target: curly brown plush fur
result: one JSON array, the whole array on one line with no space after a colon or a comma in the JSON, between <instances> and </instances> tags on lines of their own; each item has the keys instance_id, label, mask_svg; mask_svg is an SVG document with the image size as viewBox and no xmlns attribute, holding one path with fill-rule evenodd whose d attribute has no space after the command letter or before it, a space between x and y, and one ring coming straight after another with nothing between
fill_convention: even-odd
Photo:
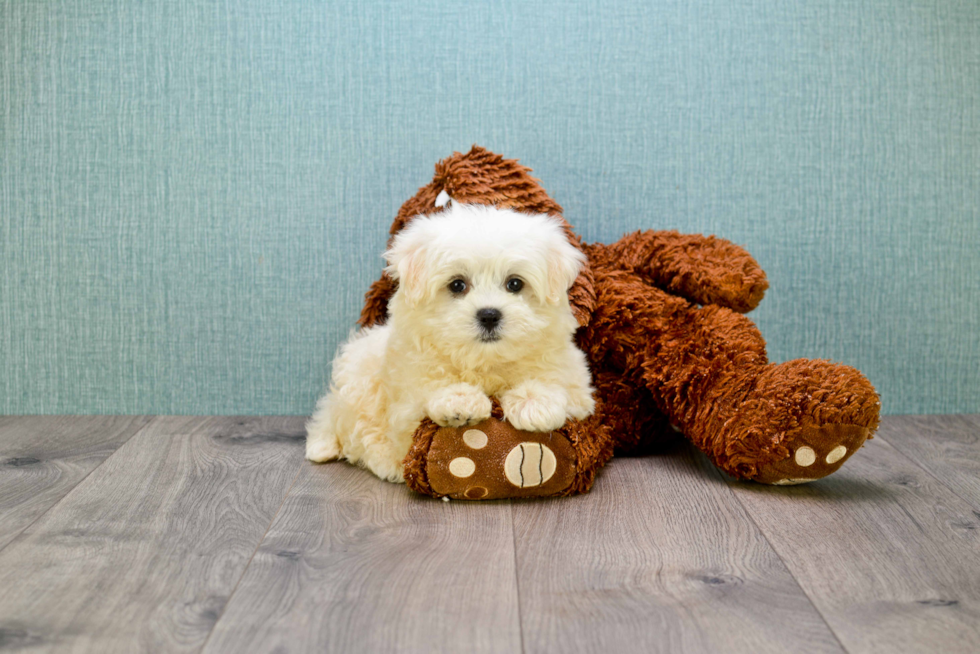
<instances>
[{"instance_id":1,"label":"curly brown plush fur","mask_svg":"<svg viewBox=\"0 0 980 654\"><path fill-rule=\"evenodd\" d=\"M587 253L588 263L569 294L580 327L575 339L588 358L596 389L597 410L588 420L570 423L546 437L518 432L504 423L498 407L489 427L500 447L473 452L458 444L462 435L424 420L404 464L407 484L421 493L470 499L573 494L589 491L600 468L617 452L639 454L681 431L720 468L735 477L767 483L793 483L820 478L837 470L878 427L880 402L874 388L857 369L825 361L801 359L769 365L764 340L755 325L742 314L756 308L768 286L764 272L745 250L723 239L661 231L635 232L611 244L584 244L565 222L570 241ZM562 210L522 165L475 146L468 154L457 153L437 164L434 179L402 206L390 230L393 236L416 215L437 213L436 198L444 189L455 202L487 204L562 217ZM503 479L479 486L459 484L446 471L448 458L464 452L482 466L502 470L509 449L539 442L575 456L558 457L557 465L573 469L567 487L527 486ZM359 323L364 327L384 322L395 282L384 275L369 290Z\"/></svg>"}]
</instances>

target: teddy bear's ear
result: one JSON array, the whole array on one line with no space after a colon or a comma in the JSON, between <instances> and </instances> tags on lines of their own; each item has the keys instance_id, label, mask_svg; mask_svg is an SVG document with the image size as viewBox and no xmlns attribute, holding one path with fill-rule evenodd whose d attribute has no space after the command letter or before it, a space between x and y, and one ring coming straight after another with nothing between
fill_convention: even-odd
<instances>
[{"instance_id":1,"label":"teddy bear's ear","mask_svg":"<svg viewBox=\"0 0 980 654\"><path fill-rule=\"evenodd\" d=\"M401 232L394 238L390 248L386 251L384 256L388 264L386 271L398 284L410 306L415 306L423 299L428 291L429 276L426 261L426 252L425 241L421 234L419 229L408 229Z\"/></svg>"},{"instance_id":2,"label":"teddy bear's ear","mask_svg":"<svg viewBox=\"0 0 980 654\"><path fill-rule=\"evenodd\" d=\"M552 243L547 255L547 292L546 301L551 304L558 304L575 282L586 261L586 256L569 242L561 231L557 229L558 233Z\"/></svg>"}]
</instances>

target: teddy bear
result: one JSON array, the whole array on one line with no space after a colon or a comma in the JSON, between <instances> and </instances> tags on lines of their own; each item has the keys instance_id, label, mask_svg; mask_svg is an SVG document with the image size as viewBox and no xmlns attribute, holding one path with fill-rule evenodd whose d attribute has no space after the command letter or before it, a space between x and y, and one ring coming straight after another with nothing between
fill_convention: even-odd
<instances>
[{"instance_id":1,"label":"teddy bear","mask_svg":"<svg viewBox=\"0 0 980 654\"><path fill-rule=\"evenodd\" d=\"M857 369L830 361L799 359L773 364L767 360L765 341L755 324L744 315L757 306L768 286L764 272L744 249L720 238L667 231L639 231L610 244L584 243L565 219L563 211L522 164L475 145L466 154L457 152L436 164L434 178L402 205L389 231L393 237L416 216L442 211L449 202L486 204L522 212L550 214L561 220L569 241L587 255L587 262L568 294L577 321L576 344L587 356L595 390L596 408L592 416L547 433L520 431L510 425L496 401L490 418L473 427L440 427L427 418L419 425L404 464L405 483L416 492L436 497L472 500L573 495L590 491L599 470L612 456L648 453L683 435L724 472L737 479L780 485L810 482L834 473L874 434L879 422L880 400L873 386ZM362 328L382 323L397 282L383 272L367 293L359 321Z\"/></svg>"}]
</instances>

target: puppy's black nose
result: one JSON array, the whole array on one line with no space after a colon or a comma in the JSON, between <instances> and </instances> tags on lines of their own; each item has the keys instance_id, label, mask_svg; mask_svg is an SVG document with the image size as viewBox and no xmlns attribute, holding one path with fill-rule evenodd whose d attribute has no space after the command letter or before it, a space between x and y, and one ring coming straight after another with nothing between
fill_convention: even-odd
<instances>
[{"instance_id":1,"label":"puppy's black nose","mask_svg":"<svg viewBox=\"0 0 980 654\"><path fill-rule=\"evenodd\" d=\"M477 311L476 315L477 319L484 330L491 331L497 327L502 317L500 310L493 308L482 308Z\"/></svg>"}]
</instances>

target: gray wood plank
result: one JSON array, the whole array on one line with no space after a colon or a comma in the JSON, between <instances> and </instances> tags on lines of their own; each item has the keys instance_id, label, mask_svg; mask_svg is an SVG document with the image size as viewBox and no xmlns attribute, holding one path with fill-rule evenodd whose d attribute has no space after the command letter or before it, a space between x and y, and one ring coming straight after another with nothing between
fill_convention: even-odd
<instances>
[{"instance_id":1,"label":"gray wood plank","mask_svg":"<svg viewBox=\"0 0 980 654\"><path fill-rule=\"evenodd\" d=\"M138 651L199 651L295 478L303 456L303 420L299 418L206 418L168 417L156 419L126 443L55 506L17 537L0 555L0 641L10 648L31 647L33 651L133 652Z\"/></svg>"},{"instance_id":2,"label":"gray wood plank","mask_svg":"<svg viewBox=\"0 0 980 654\"><path fill-rule=\"evenodd\" d=\"M611 652L841 652L840 644L719 476L700 470L689 445L684 444L671 453L637 459L613 459L589 495L559 500L515 503L514 514L524 646L527 653L568 651Z\"/></svg>"},{"instance_id":3,"label":"gray wood plank","mask_svg":"<svg viewBox=\"0 0 980 654\"><path fill-rule=\"evenodd\" d=\"M880 432L837 473L815 483L792 487L765 486L728 480L733 492L778 552L849 652L975 652L980 638L980 516L971 506L888 444L890 421L885 422Z\"/></svg>"},{"instance_id":4,"label":"gray wood plank","mask_svg":"<svg viewBox=\"0 0 980 654\"><path fill-rule=\"evenodd\" d=\"M403 486L383 482L364 471L342 463L304 466L299 478L207 644L204 652L451 652L519 652L521 648L510 507L506 502L443 502L413 494Z\"/></svg>"},{"instance_id":5,"label":"gray wood plank","mask_svg":"<svg viewBox=\"0 0 980 654\"><path fill-rule=\"evenodd\" d=\"M972 504L975 509L980 509L980 416L961 415L933 416L895 416L883 418L882 432L888 443L936 477L958 495Z\"/></svg>"},{"instance_id":6,"label":"gray wood plank","mask_svg":"<svg viewBox=\"0 0 980 654\"><path fill-rule=\"evenodd\" d=\"M57 502L151 419L147 416L2 416L0 420L0 550L36 519Z\"/></svg>"}]
</instances>

